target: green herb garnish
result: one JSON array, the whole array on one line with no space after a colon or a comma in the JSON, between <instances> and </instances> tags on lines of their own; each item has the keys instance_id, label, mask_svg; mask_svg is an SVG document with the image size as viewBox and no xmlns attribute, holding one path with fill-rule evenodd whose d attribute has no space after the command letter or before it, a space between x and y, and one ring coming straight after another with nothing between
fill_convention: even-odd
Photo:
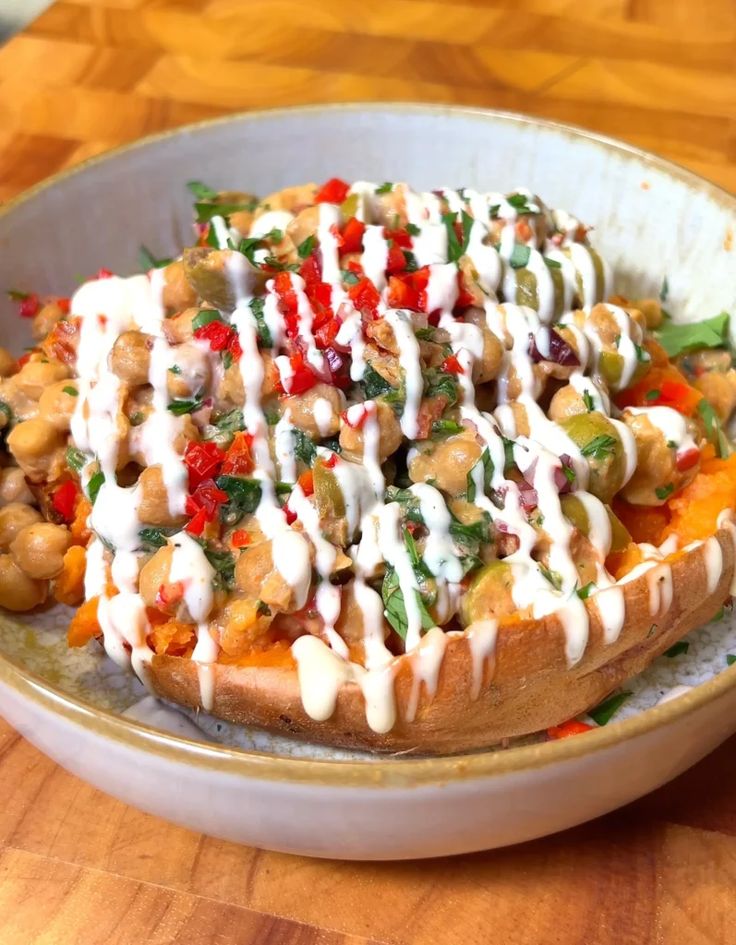
<instances>
[{"instance_id":1,"label":"green herb garnish","mask_svg":"<svg viewBox=\"0 0 736 945\"><path fill-rule=\"evenodd\" d=\"M87 463L87 459L84 453L76 447L69 446L66 451L65 457L67 465L70 469L79 474L82 469Z\"/></svg>"},{"instance_id":2,"label":"green herb garnish","mask_svg":"<svg viewBox=\"0 0 736 945\"><path fill-rule=\"evenodd\" d=\"M78 397L78 390L71 386L65 386L62 388L62 392L70 396L74 397Z\"/></svg>"},{"instance_id":3,"label":"green herb garnish","mask_svg":"<svg viewBox=\"0 0 736 945\"><path fill-rule=\"evenodd\" d=\"M655 494L657 498L661 500L665 500L673 493L674 489L674 484L669 482L666 486L660 487L655 488Z\"/></svg>"},{"instance_id":4,"label":"green herb garnish","mask_svg":"<svg viewBox=\"0 0 736 945\"><path fill-rule=\"evenodd\" d=\"M197 315L192 320L192 329L195 331L213 322L224 322L224 320L218 311L213 309L205 309L198 311Z\"/></svg>"},{"instance_id":5,"label":"green herb garnish","mask_svg":"<svg viewBox=\"0 0 736 945\"><path fill-rule=\"evenodd\" d=\"M720 421L715 411L709 402L703 397L698 404L698 411L703 421L707 438L716 448L719 458L727 458L732 452L732 447L722 428Z\"/></svg>"},{"instance_id":6,"label":"green herb garnish","mask_svg":"<svg viewBox=\"0 0 736 945\"><path fill-rule=\"evenodd\" d=\"M590 582L577 590L577 596L582 600L586 600L590 595L592 591L596 589L596 586L594 582Z\"/></svg>"},{"instance_id":7,"label":"green herb garnish","mask_svg":"<svg viewBox=\"0 0 736 945\"><path fill-rule=\"evenodd\" d=\"M174 533L173 529L167 530L155 527L145 527L138 532L142 550L147 553L152 552L165 545L169 537Z\"/></svg>"},{"instance_id":8,"label":"green herb garnish","mask_svg":"<svg viewBox=\"0 0 736 945\"><path fill-rule=\"evenodd\" d=\"M413 237L419 235L421 231L419 226L413 223L409 222L405 228L408 234Z\"/></svg>"},{"instance_id":9,"label":"green herb garnish","mask_svg":"<svg viewBox=\"0 0 736 945\"><path fill-rule=\"evenodd\" d=\"M645 395L645 400L649 401L658 400L661 396L661 391L658 389L653 389L648 391Z\"/></svg>"},{"instance_id":10,"label":"green herb garnish","mask_svg":"<svg viewBox=\"0 0 736 945\"><path fill-rule=\"evenodd\" d=\"M728 666L732 666L732 665L736 664L736 654L727 654L726 657L726 661Z\"/></svg>"},{"instance_id":11,"label":"green herb garnish","mask_svg":"<svg viewBox=\"0 0 736 945\"><path fill-rule=\"evenodd\" d=\"M686 654L689 649L689 642L682 640L677 642L667 650L666 650L664 655L670 658L676 657L682 654Z\"/></svg>"},{"instance_id":12,"label":"green herb garnish","mask_svg":"<svg viewBox=\"0 0 736 945\"><path fill-rule=\"evenodd\" d=\"M605 460L613 451L617 443L616 438L610 435L604 434L600 434L594 438L581 449L581 454L586 457L591 457L599 461Z\"/></svg>"},{"instance_id":13,"label":"green herb garnish","mask_svg":"<svg viewBox=\"0 0 736 945\"><path fill-rule=\"evenodd\" d=\"M557 572L551 570L541 563L537 562L538 569L546 580L553 586L556 591L561 591L562 587L562 576Z\"/></svg>"},{"instance_id":14,"label":"green herb garnish","mask_svg":"<svg viewBox=\"0 0 736 945\"><path fill-rule=\"evenodd\" d=\"M165 257L157 258L142 244L139 249L139 263L142 270L147 270L166 267L173 261L171 257Z\"/></svg>"},{"instance_id":15,"label":"green herb garnish","mask_svg":"<svg viewBox=\"0 0 736 945\"><path fill-rule=\"evenodd\" d=\"M310 235L305 240L301 242L297 248L297 254L301 259L305 259L309 257L313 251L316 244L316 239L314 235Z\"/></svg>"},{"instance_id":16,"label":"green herb garnish","mask_svg":"<svg viewBox=\"0 0 736 945\"><path fill-rule=\"evenodd\" d=\"M599 726L603 726L607 724L618 710L632 694L630 691L625 691L609 697L587 713Z\"/></svg>"},{"instance_id":17,"label":"green herb garnish","mask_svg":"<svg viewBox=\"0 0 736 945\"><path fill-rule=\"evenodd\" d=\"M529 261L531 253L530 247L516 243L508 261L510 266L515 269L524 268L526 267Z\"/></svg>"},{"instance_id":18,"label":"green herb garnish","mask_svg":"<svg viewBox=\"0 0 736 945\"><path fill-rule=\"evenodd\" d=\"M317 455L316 447L311 438L301 430L297 428L292 428L292 434L294 441L294 452L297 458L311 468Z\"/></svg>"},{"instance_id":19,"label":"green herb garnish","mask_svg":"<svg viewBox=\"0 0 736 945\"><path fill-rule=\"evenodd\" d=\"M377 187L375 191L376 194L383 194L391 192L393 189L393 183L389 182L385 182Z\"/></svg>"},{"instance_id":20,"label":"green herb garnish","mask_svg":"<svg viewBox=\"0 0 736 945\"><path fill-rule=\"evenodd\" d=\"M265 321L264 310L264 299L261 297L255 297L249 301L249 306L257 324L257 335L259 345L264 348L269 348L273 347L273 341L271 333L268 326Z\"/></svg>"},{"instance_id":21,"label":"green herb garnish","mask_svg":"<svg viewBox=\"0 0 736 945\"><path fill-rule=\"evenodd\" d=\"M94 505L100 489L105 481L105 476L102 471L98 471L92 475L87 484L87 494L90 502Z\"/></svg>"},{"instance_id":22,"label":"green herb garnish","mask_svg":"<svg viewBox=\"0 0 736 945\"><path fill-rule=\"evenodd\" d=\"M167 409L176 416L180 416L197 412L203 405L203 399L196 399L194 400L175 400L167 405Z\"/></svg>"},{"instance_id":23,"label":"green herb garnish","mask_svg":"<svg viewBox=\"0 0 736 945\"><path fill-rule=\"evenodd\" d=\"M727 346L729 322L729 314L725 311L713 317L693 324L681 324L669 323L661 327L655 334L656 338L663 347L670 358L694 350L705 348L718 348Z\"/></svg>"},{"instance_id":24,"label":"green herb garnish","mask_svg":"<svg viewBox=\"0 0 736 945\"><path fill-rule=\"evenodd\" d=\"M200 181L194 180L187 182L186 187L195 198L200 201L212 201L216 200L218 196L218 192L214 190L207 185Z\"/></svg>"},{"instance_id":25,"label":"green herb garnish","mask_svg":"<svg viewBox=\"0 0 736 945\"><path fill-rule=\"evenodd\" d=\"M583 391L582 398L587 411L591 412L595 410L595 403L593 397L587 389Z\"/></svg>"}]
</instances>

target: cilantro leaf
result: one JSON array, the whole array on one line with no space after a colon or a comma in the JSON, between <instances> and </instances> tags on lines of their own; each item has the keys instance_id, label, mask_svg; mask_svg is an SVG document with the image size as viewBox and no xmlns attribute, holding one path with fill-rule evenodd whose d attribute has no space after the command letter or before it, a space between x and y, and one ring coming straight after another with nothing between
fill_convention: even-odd
<instances>
[{"instance_id":1,"label":"cilantro leaf","mask_svg":"<svg viewBox=\"0 0 736 945\"><path fill-rule=\"evenodd\" d=\"M696 349L723 347L727 345L729 322L729 314L725 311L713 317L693 324L682 324L668 323L663 326L654 334L670 358Z\"/></svg>"},{"instance_id":2,"label":"cilantro leaf","mask_svg":"<svg viewBox=\"0 0 736 945\"><path fill-rule=\"evenodd\" d=\"M169 257L165 257L157 258L149 251L145 245L141 244L139 251L139 262L141 269L146 271L151 269L162 268L169 265L173 260Z\"/></svg>"},{"instance_id":3,"label":"cilantro leaf","mask_svg":"<svg viewBox=\"0 0 736 945\"><path fill-rule=\"evenodd\" d=\"M297 428L292 428L292 434L294 441L294 452L297 458L304 462L308 467L312 466L317 455L316 448L311 438L301 430Z\"/></svg>"},{"instance_id":4,"label":"cilantro leaf","mask_svg":"<svg viewBox=\"0 0 736 945\"><path fill-rule=\"evenodd\" d=\"M732 454L732 448L730 442L723 431L720 421L714 409L704 397L698 404L698 411L703 421L707 439L716 447L719 458L725 458Z\"/></svg>"},{"instance_id":5,"label":"cilantro leaf","mask_svg":"<svg viewBox=\"0 0 736 945\"><path fill-rule=\"evenodd\" d=\"M670 658L674 658L682 654L686 654L689 649L689 641L681 640L672 645L669 649L665 651L665 655Z\"/></svg>"},{"instance_id":6,"label":"cilantro leaf","mask_svg":"<svg viewBox=\"0 0 736 945\"><path fill-rule=\"evenodd\" d=\"M605 434L600 434L587 443L581 450L581 454L586 457L591 457L600 461L605 460L609 454L613 452L617 442L615 437Z\"/></svg>"},{"instance_id":7,"label":"cilantro leaf","mask_svg":"<svg viewBox=\"0 0 736 945\"><path fill-rule=\"evenodd\" d=\"M609 697L587 713L600 726L604 726L610 721L612 717L631 695L631 691L625 691Z\"/></svg>"}]
</instances>

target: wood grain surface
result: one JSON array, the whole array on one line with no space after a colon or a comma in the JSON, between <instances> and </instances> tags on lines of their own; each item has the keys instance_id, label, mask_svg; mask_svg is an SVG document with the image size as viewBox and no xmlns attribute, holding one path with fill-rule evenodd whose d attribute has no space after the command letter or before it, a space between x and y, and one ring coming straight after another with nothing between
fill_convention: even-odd
<instances>
[{"instance_id":1,"label":"wood grain surface","mask_svg":"<svg viewBox=\"0 0 736 945\"><path fill-rule=\"evenodd\" d=\"M0 198L4 199L60 168L150 132L235 110L302 103L356 100L421 100L506 108L585 125L666 155L736 191L736 2L732 0L199 0L62 0L0 51ZM0 945L236 945L354 945L379 942L394 945L728 945L736 942L736 738L671 785L619 812L565 834L502 851L423 863L351 864L309 860L239 847L176 828L103 795L66 773L0 721Z\"/></svg>"}]
</instances>

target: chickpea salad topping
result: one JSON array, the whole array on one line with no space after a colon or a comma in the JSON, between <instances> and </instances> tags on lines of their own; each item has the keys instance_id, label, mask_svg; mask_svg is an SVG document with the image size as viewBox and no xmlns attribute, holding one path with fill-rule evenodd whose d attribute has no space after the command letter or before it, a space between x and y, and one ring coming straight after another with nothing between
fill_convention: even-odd
<instances>
[{"instance_id":1,"label":"chickpea salad topping","mask_svg":"<svg viewBox=\"0 0 736 945\"><path fill-rule=\"evenodd\" d=\"M35 346L18 359L0 348L0 421L7 461L0 471L0 607L25 612L52 600L77 607L68 631L72 647L98 638L111 658L145 677L152 658L163 655L192 659L198 668L201 705L213 707L213 663L292 667L298 674L304 710L315 720L329 719L345 681L361 686L371 729L385 733L394 725L393 668L402 653L425 653L424 680L431 692L449 634L471 637L476 690L501 622L556 614L563 628L567 664L580 662L588 643L590 607L598 606L607 641L616 641L627 619L622 584L696 542L708 542L736 502L736 465L728 432L736 405L736 380L726 312L689 325L670 320L666 280L659 298L632 300L616 295L612 274L583 223L522 188L508 194L446 189L419 194L405 184L333 180L291 187L262 198L190 182L195 202L195 244L172 260L141 250L142 273L125 278L103 269L67 299L13 292L21 316L32 319ZM719 554L708 552L709 583L721 576Z\"/></svg>"}]
</instances>

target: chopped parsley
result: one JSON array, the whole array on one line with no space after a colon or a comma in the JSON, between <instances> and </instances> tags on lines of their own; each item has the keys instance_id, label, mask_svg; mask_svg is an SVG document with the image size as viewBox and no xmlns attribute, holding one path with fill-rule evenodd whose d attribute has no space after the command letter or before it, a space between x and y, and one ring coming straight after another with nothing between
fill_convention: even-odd
<instances>
[{"instance_id":1,"label":"chopped parsley","mask_svg":"<svg viewBox=\"0 0 736 945\"><path fill-rule=\"evenodd\" d=\"M146 270L161 268L167 266L173 261L171 257L165 257L157 258L147 249L145 245L141 245L139 249L139 262L141 269Z\"/></svg>"},{"instance_id":2,"label":"chopped parsley","mask_svg":"<svg viewBox=\"0 0 736 945\"><path fill-rule=\"evenodd\" d=\"M461 212L461 220L462 240L459 239L455 228L456 214L452 213L446 213L442 215L442 220L446 227L448 240L448 262L458 262L462 256L466 253L470 237L470 233L474 220L465 210Z\"/></svg>"},{"instance_id":3,"label":"chopped parsley","mask_svg":"<svg viewBox=\"0 0 736 945\"><path fill-rule=\"evenodd\" d=\"M563 582L562 577L557 571L551 570L541 563L537 563L538 568L542 575L557 591L561 591Z\"/></svg>"},{"instance_id":4,"label":"chopped parsley","mask_svg":"<svg viewBox=\"0 0 736 945\"><path fill-rule=\"evenodd\" d=\"M593 398L590 392L587 389L583 391L582 398L587 411L591 412L595 410L595 403Z\"/></svg>"},{"instance_id":5,"label":"chopped parsley","mask_svg":"<svg viewBox=\"0 0 736 945\"><path fill-rule=\"evenodd\" d=\"M168 404L167 409L176 416L180 416L197 412L203 405L203 399L196 399L194 400L176 400Z\"/></svg>"},{"instance_id":6,"label":"chopped parsley","mask_svg":"<svg viewBox=\"0 0 736 945\"><path fill-rule=\"evenodd\" d=\"M704 397L698 404L698 411L704 423L706 436L710 442L714 445L720 458L727 458L732 452L732 448L730 442L723 431L720 421L715 411L709 402Z\"/></svg>"},{"instance_id":7,"label":"chopped parsley","mask_svg":"<svg viewBox=\"0 0 736 945\"><path fill-rule=\"evenodd\" d=\"M604 726L610 721L613 716L632 694L630 691L624 691L609 697L587 713L599 726Z\"/></svg>"},{"instance_id":8,"label":"chopped parsley","mask_svg":"<svg viewBox=\"0 0 736 945\"><path fill-rule=\"evenodd\" d=\"M194 180L187 182L186 186L190 193L199 201L213 201L217 199L218 193L207 185L200 181Z\"/></svg>"},{"instance_id":9,"label":"chopped parsley","mask_svg":"<svg viewBox=\"0 0 736 945\"><path fill-rule=\"evenodd\" d=\"M147 553L152 552L165 545L168 539L175 531L154 527L145 527L138 532L142 550Z\"/></svg>"},{"instance_id":10,"label":"chopped parsley","mask_svg":"<svg viewBox=\"0 0 736 945\"><path fill-rule=\"evenodd\" d=\"M724 311L713 317L696 323L686 324L676 324L671 322L664 325L654 334L670 358L691 351L703 348L718 348L727 346L729 323L729 314Z\"/></svg>"},{"instance_id":11,"label":"chopped parsley","mask_svg":"<svg viewBox=\"0 0 736 945\"><path fill-rule=\"evenodd\" d=\"M480 457L468 472L466 479L466 500L471 503L475 501L478 493L478 487L482 481L483 494L486 494L490 488L493 471L493 464L488 447L486 447Z\"/></svg>"},{"instance_id":12,"label":"chopped parsley","mask_svg":"<svg viewBox=\"0 0 736 945\"><path fill-rule=\"evenodd\" d=\"M78 390L71 386L64 386L62 389L63 393L73 397L78 397Z\"/></svg>"},{"instance_id":13,"label":"chopped parsley","mask_svg":"<svg viewBox=\"0 0 736 945\"><path fill-rule=\"evenodd\" d=\"M105 476L102 471L98 471L92 475L87 484L87 494L90 502L94 505L101 487L105 481Z\"/></svg>"},{"instance_id":14,"label":"chopped parsley","mask_svg":"<svg viewBox=\"0 0 736 945\"><path fill-rule=\"evenodd\" d=\"M534 214L539 213L539 208L534 204L529 204L529 199L526 195L519 193L515 193L506 197L506 202L515 209L517 213L528 214Z\"/></svg>"},{"instance_id":15,"label":"chopped parsley","mask_svg":"<svg viewBox=\"0 0 736 945\"><path fill-rule=\"evenodd\" d=\"M736 654L727 654L726 657L726 661L728 666L732 666L732 665L736 664Z\"/></svg>"},{"instance_id":16,"label":"chopped parsley","mask_svg":"<svg viewBox=\"0 0 736 945\"><path fill-rule=\"evenodd\" d=\"M292 428L292 434L294 441L294 452L297 458L310 468L312 466L317 455L316 448L311 438L301 430L297 428Z\"/></svg>"},{"instance_id":17,"label":"chopped parsley","mask_svg":"<svg viewBox=\"0 0 736 945\"><path fill-rule=\"evenodd\" d=\"M419 226L411 222L406 225L405 229L410 236L418 236L421 231Z\"/></svg>"},{"instance_id":18,"label":"chopped parsley","mask_svg":"<svg viewBox=\"0 0 736 945\"><path fill-rule=\"evenodd\" d=\"M84 453L76 447L69 446L66 451L65 457L67 465L69 468L78 474L87 463L87 459Z\"/></svg>"},{"instance_id":19,"label":"chopped parsley","mask_svg":"<svg viewBox=\"0 0 736 945\"><path fill-rule=\"evenodd\" d=\"M259 345L264 348L269 348L273 347L273 341L271 333L268 326L265 321L264 310L264 298L256 297L249 301L249 306L257 324L257 335Z\"/></svg>"},{"instance_id":20,"label":"chopped parsley","mask_svg":"<svg viewBox=\"0 0 736 945\"><path fill-rule=\"evenodd\" d=\"M314 250L316 243L316 237L313 235L309 235L305 240L301 242L297 248L297 253L300 259L304 259L308 258Z\"/></svg>"},{"instance_id":21,"label":"chopped parsley","mask_svg":"<svg viewBox=\"0 0 736 945\"><path fill-rule=\"evenodd\" d=\"M213 322L219 322L223 323L224 321L219 311L212 309L203 309L198 311L197 315L192 320L192 329L195 331Z\"/></svg>"},{"instance_id":22,"label":"chopped parsley","mask_svg":"<svg viewBox=\"0 0 736 945\"><path fill-rule=\"evenodd\" d=\"M590 457L599 461L603 461L611 455L617 444L616 438L607 434L600 434L587 443L581 450L582 455L586 457Z\"/></svg>"},{"instance_id":23,"label":"chopped parsley","mask_svg":"<svg viewBox=\"0 0 736 945\"><path fill-rule=\"evenodd\" d=\"M586 600L590 595L596 588L595 582L588 582L587 584L577 590L577 596L582 600Z\"/></svg>"},{"instance_id":24,"label":"chopped parsley","mask_svg":"<svg viewBox=\"0 0 736 945\"><path fill-rule=\"evenodd\" d=\"M688 652L689 648L689 642L682 640L677 642L667 650L665 651L665 655L670 658L673 658Z\"/></svg>"},{"instance_id":25,"label":"chopped parsley","mask_svg":"<svg viewBox=\"0 0 736 945\"><path fill-rule=\"evenodd\" d=\"M661 500L665 500L673 493L674 489L674 484L669 482L666 486L660 487L655 488L655 494L657 498Z\"/></svg>"},{"instance_id":26,"label":"chopped parsley","mask_svg":"<svg viewBox=\"0 0 736 945\"><path fill-rule=\"evenodd\" d=\"M645 395L645 400L650 401L658 400L661 396L661 391L658 389L650 389Z\"/></svg>"},{"instance_id":27,"label":"chopped parsley","mask_svg":"<svg viewBox=\"0 0 736 945\"><path fill-rule=\"evenodd\" d=\"M174 375L178 376L182 374L181 369L179 365L175 364L168 368L168 371Z\"/></svg>"},{"instance_id":28,"label":"chopped parsley","mask_svg":"<svg viewBox=\"0 0 736 945\"><path fill-rule=\"evenodd\" d=\"M459 433L463 430L462 425L453 420L447 419L434 420L432 427L432 432L440 434L449 435Z\"/></svg>"},{"instance_id":29,"label":"chopped parsley","mask_svg":"<svg viewBox=\"0 0 736 945\"><path fill-rule=\"evenodd\" d=\"M392 191L394 184L390 182L385 182L377 187L375 193L380 195L388 193Z\"/></svg>"}]
</instances>

